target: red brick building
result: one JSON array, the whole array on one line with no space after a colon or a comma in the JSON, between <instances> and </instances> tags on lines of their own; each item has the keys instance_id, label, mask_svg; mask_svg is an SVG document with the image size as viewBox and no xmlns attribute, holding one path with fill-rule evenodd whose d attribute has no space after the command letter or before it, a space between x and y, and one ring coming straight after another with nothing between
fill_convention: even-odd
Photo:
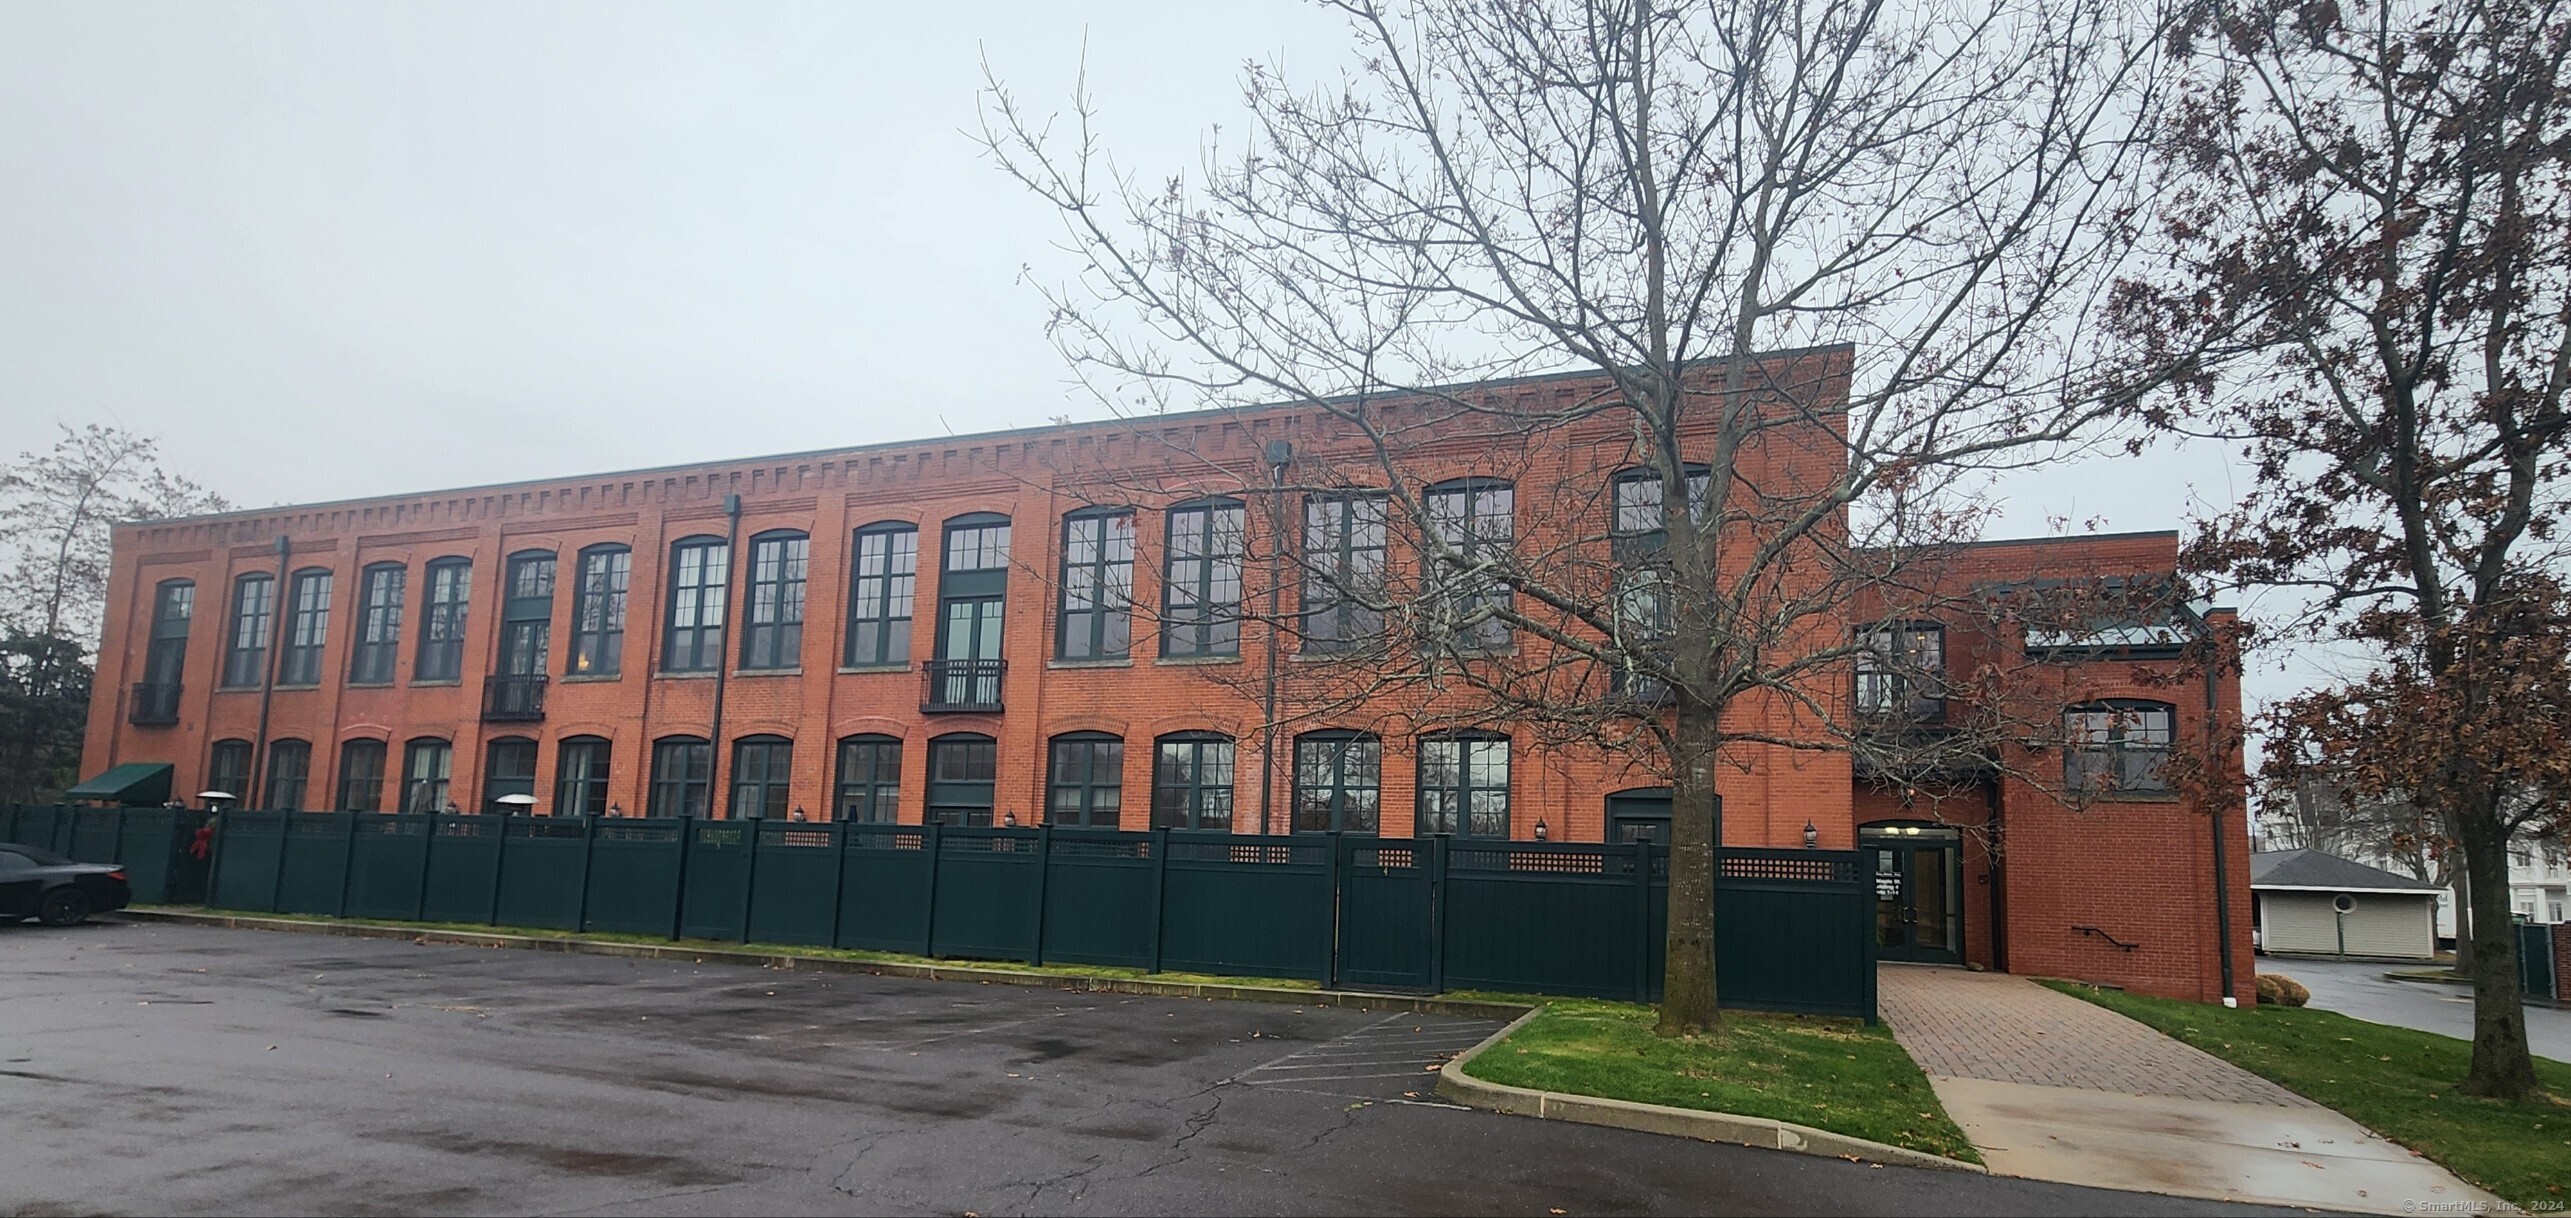
<instances>
[{"instance_id":1,"label":"red brick building","mask_svg":"<svg viewBox=\"0 0 2571 1218\"><path fill-rule=\"evenodd\" d=\"M1221 828L1249 834L1311 828L1595 840L1661 831L1665 784L1589 748L1550 747L1509 722L1411 733L1412 716L1319 702L1303 693L1364 614L1296 589L1293 634L1262 628L1269 536L1349 566L1401 571L1406 548L1363 497L1287 489L1274 458L1318 464L1361 443L1314 408L1278 407L1156 417L226 514L120 528L86 746L86 771L137 760L175 764L179 791L221 790L269 807L713 816ZM2214 824L2194 802L2155 788L2154 759L2206 725L2202 687L2146 680L2158 636L2134 646L2054 646L2064 730L2010 741L1967 789L1935 795L1859 771L1845 753L1752 746L1719 778L1727 843L1877 849L1886 956L2085 978L2206 1000L2221 993ZM1471 541L1539 550L1576 545L1558 509L1567 487L1605 488L1621 466L1611 425L1537 437L1475 434L1424 418L1403 472ZM2173 533L1972 546L1949 577L1960 589L2006 586L2068 574L2167 581L2176 558ZM1945 665L2042 643L1963 614L1909 621L1899 638ZM1834 439L1818 427L1806 443L1769 443L1745 460L1763 486L1827 477ZM2237 994L2250 993L2245 823L2224 818ZM1769 375L1844 394L1848 349L1774 356ZM1600 388L1573 375L1477 386L1492 402L1540 407ZM2111 772L2130 780L2069 804L2043 776ZM1854 681L1859 700L1904 696L1879 673ZM2214 688L2216 714L2237 715L2237 686ZM1792 722L1774 710L1740 712L1772 731ZM1875 628L1854 604L1834 632Z\"/></svg>"}]
</instances>

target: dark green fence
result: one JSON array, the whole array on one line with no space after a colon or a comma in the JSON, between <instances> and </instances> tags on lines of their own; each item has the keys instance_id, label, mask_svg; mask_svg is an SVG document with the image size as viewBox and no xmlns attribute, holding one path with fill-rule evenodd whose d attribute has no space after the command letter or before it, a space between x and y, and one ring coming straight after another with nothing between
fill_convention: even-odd
<instances>
[{"instance_id":1,"label":"dark green fence","mask_svg":"<svg viewBox=\"0 0 2571 1218\"><path fill-rule=\"evenodd\" d=\"M1204 832L234 811L217 818L209 887L189 848L206 814L183 811L10 807L0 812L0 837L128 866L140 901L204 899L214 907L885 950L936 957L1090 964L1238 976L1300 978L1346 987L1430 991L1470 989L1654 1000L1659 994L1666 918L1666 852L1649 844L1555 843L1317 835L1263 838ZM1727 849L1716 889L1718 982L1725 1005L1872 1018L1875 1004L1874 901L1862 855L1851 852Z\"/></svg>"}]
</instances>

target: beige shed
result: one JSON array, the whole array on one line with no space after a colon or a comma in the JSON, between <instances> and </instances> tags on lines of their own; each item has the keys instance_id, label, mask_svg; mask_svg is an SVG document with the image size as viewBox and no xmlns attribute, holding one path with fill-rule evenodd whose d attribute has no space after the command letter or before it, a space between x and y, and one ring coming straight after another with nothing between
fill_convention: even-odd
<instances>
[{"instance_id":1,"label":"beige shed","mask_svg":"<svg viewBox=\"0 0 2571 1218\"><path fill-rule=\"evenodd\" d=\"M2436 885L2311 849L2253 853L2250 870L2258 950L2266 954L2426 960L2435 956Z\"/></svg>"}]
</instances>

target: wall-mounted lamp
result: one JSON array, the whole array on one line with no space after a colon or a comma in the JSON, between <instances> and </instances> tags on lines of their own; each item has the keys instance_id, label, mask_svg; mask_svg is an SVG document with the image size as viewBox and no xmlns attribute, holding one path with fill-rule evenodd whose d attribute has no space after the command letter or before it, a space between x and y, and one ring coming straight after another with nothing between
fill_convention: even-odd
<instances>
[{"instance_id":1,"label":"wall-mounted lamp","mask_svg":"<svg viewBox=\"0 0 2571 1218\"><path fill-rule=\"evenodd\" d=\"M1534 839L1540 842L1548 840L1549 829L1545 820L1540 817L1534 828Z\"/></svg>"},{"instance_id":2,"label":"wall-mounted lamp","mask_svg":"<svg viewBox=\"0 0 2571 1218\"><path fill-rule=\"evenodd\" d=\"M1807 823L1803 828L1803 841L1805 849L1818 849L1818 827L1811 821L1807 819Z\"/></svg>"},{"instance_id":3,"label":"wall-mounted lamp","mask_svg":"<svg viewBox=\"0 0 2571 1218\"><path fill-rule=\"evenodd\" d=\"M1013 809L1004 813L1003 826L1012 828L1017 827L1018 821Z\"/></svg>"}]
</instances>

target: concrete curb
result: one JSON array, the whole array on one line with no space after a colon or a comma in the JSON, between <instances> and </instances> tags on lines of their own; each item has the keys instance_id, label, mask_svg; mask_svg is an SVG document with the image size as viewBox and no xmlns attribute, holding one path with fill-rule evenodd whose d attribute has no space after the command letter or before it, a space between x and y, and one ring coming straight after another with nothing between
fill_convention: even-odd
<instances>
[{"instance_id":1,"label":"concrete curb","mask_svg":"<svg viewBox=\"0 0 2571 1218\"><path fill-rule=\"evenodd\" d=\"M744 949L630 943L618 941L441 930L359 921L320 921L136 906L119 913L144 920L219 927L438 944L762 967L788 971L811 971L1014 985L1091 993L1260 1002L1319 1007L1404 1011L1475 1018L1514 1019L1533 1012L1522 1004L1411 995L1055 974L978 965L932 965L819 957Z\"/></svg>"},{"instance_id":2,"label":"concrete curb","mask_svg":"<svg viewBox=\"0 0 2571 1218\"><path fill-rule=\"evenodd\" d=\"M1816 1155L1911 1167L1990 1174L1984 1166L1767 1118L1686 1109L1599 1097L1570 1095L1497 1084L1468 1077L1464 1067L1542 1012L1530 1009L1472 1049L1443 1064L1437 1089L1440 1096L1460 1104L1488 1111Z\"/></svg>"}]
</instances>

